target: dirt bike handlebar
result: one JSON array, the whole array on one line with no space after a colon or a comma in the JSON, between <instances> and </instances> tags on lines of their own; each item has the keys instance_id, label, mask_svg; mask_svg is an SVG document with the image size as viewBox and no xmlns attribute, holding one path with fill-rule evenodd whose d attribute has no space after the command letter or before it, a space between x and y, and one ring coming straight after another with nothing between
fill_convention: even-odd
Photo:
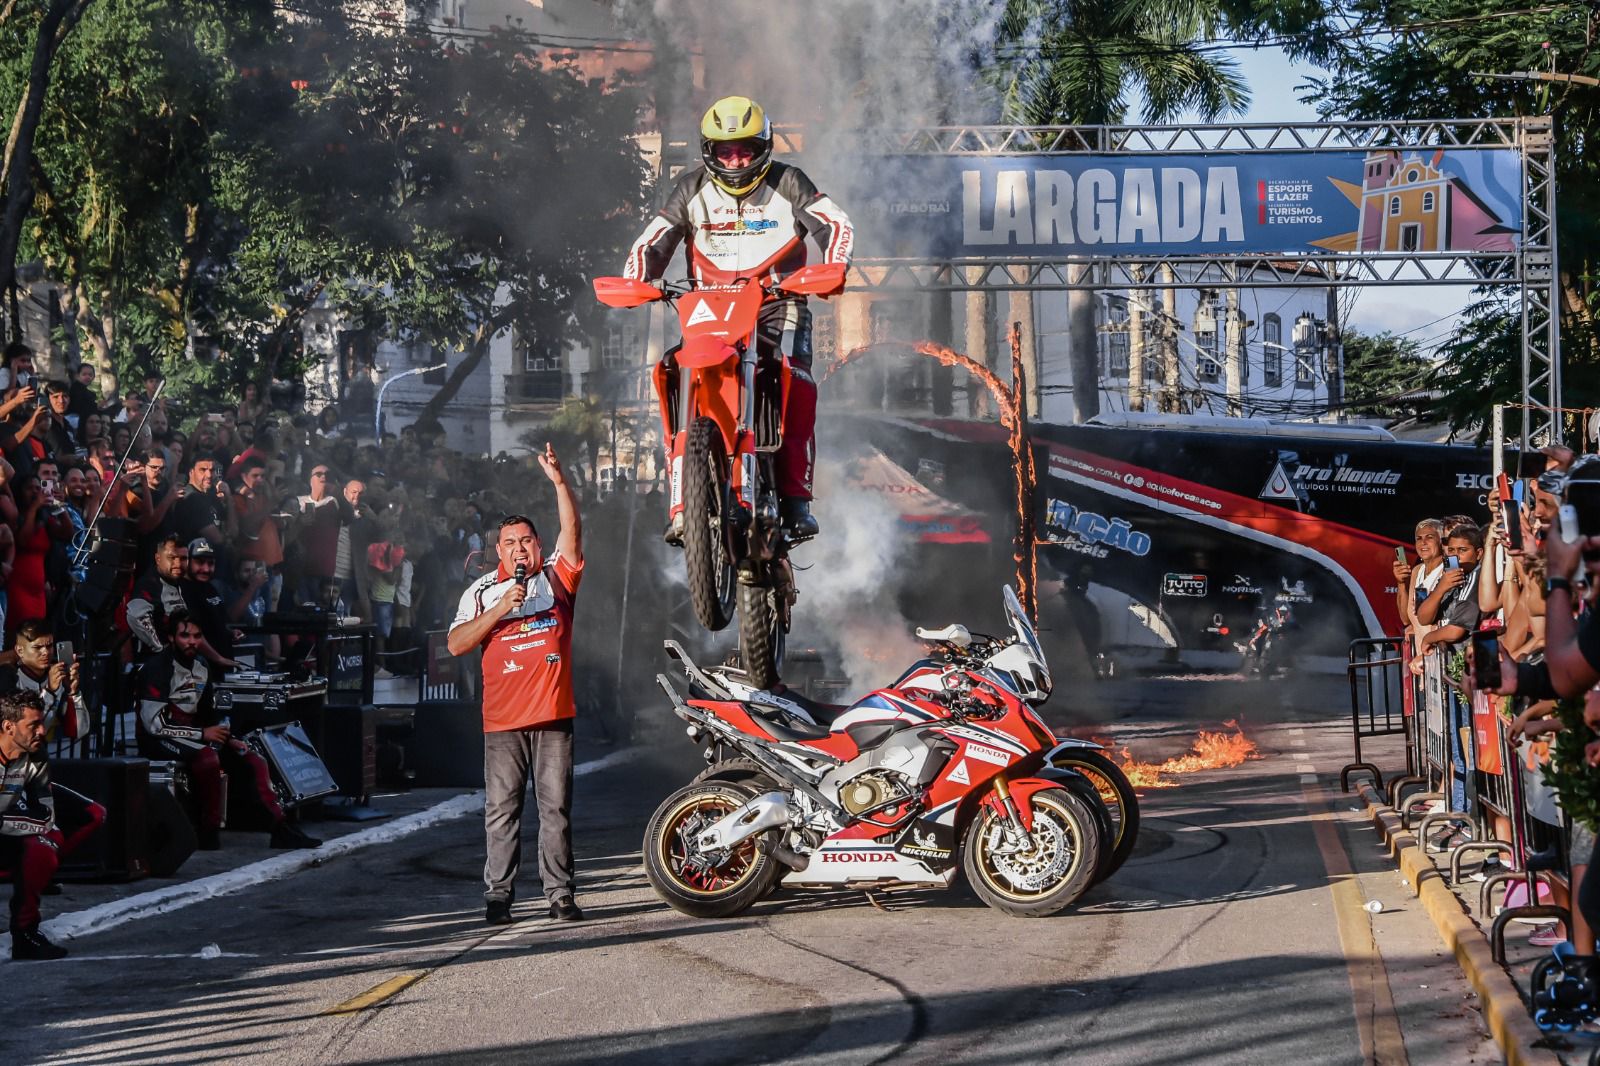
<instances>
[{"instance_id":1,"label":"dirt bike handlebar","mask_svg":"<svg viewBox=\"0 0 1600 1066\"><path fill-rule=\"evenodd\" d=\"M694 280L647 282L636 278L603 277L594 279L593 286L597 300L605 305L620 308L631 308L657 301L672 301L702 286ZM781 279L761 285L764 295L773 298L810 295L828 297L843 291L846 278L846 265L834 263L822 263L803 267ZM731 284L738 285L754 279L738 279Z\"/></svg>"}]
</instances>

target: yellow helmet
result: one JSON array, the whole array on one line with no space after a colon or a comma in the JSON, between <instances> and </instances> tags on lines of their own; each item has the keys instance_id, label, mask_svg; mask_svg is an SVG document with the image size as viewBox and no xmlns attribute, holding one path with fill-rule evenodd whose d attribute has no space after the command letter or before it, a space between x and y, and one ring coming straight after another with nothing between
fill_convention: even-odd
<instances>
[{"instance_id":1,"label":"yellow helmet","mask_svg":"<svg viewBox=\"0 0 1600 1066\"><path fill-rule=\"evenodd\" d=\"M728 96L717 101L705 112L701 127L701 147L704 166L714 182L732 195L741 196L755 188L765 176L771 165L772 137L770 121L759 104L745 96ZM716 157L717 146L738 142L747 142L752 150L752 160L748 165L733 167L721 163Z\"/></svg>"}]
</instances>

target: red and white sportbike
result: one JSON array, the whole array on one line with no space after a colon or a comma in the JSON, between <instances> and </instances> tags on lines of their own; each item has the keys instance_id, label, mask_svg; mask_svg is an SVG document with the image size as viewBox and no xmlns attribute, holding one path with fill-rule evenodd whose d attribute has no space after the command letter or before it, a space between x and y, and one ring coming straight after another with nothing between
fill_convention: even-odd
<instances>
[{"instance_id":1,"label":"red and white sportbike","mask_svg":"<svg viewBox=\"0 0 1600 1066\"><path fill-rule=\"evenodd\" d=\"M891 685L842 708L757 689L739 669L697 667L673 641L666 646L688 675L687 700L664 674L657 677L694 741L704 744L709 768L662 803L649 823L642 849L647 876L658 894L679 911L699 917L726 917L746 910L783 879L786 887L867 890L949 887L960 869L985 903L1012 915L1048 915L1063 910L1109 870L1118 832L1095 784L1076 770L1051 765L1064 750L1094 745L1057 739L1029 705L1047 697L1053 682L1039 642L1012 589L1004 589L1010 637L976 638L960 625L917 634L938 649Z\"/></svg>"},{"instance_id":2,"label":"red and white sportbike","mask_svg":"<svg viewBox=\"0 0 1600 1066\"><path fill-rule=\"evenodd\" d=\"M732 620L737 595L741 660L752 681L767 687L777 685L796 587L787 556L790 545L781 527L775 462L783 441L791 382L789 361L759 358L757 331L761 308L769 301L803 295L831 296L843 289L846 269L841 264L816 264L802 268L774 283L755 277L724 285L655 285L635 279L603 276L593 282L598 301L614 308L634 307L660 300L677 301L683 343L673 356L657 364L652 374L670 460L669 539L683 546L689 595L698 621L710 631L720 631Z\"/></svg>"}]
</instances>

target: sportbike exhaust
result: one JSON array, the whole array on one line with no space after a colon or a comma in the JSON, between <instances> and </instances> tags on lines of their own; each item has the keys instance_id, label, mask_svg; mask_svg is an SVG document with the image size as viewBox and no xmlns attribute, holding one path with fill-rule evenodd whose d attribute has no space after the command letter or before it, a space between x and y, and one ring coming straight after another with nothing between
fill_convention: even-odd
<instances>
[{"instance_id":1,"label":"sportbike exhaust","mask_svg":"<svg viewBox=\"0 0 1600 1066\"><path fill-rule=\"evenodd\" d=\"M770 844L762 843L761 850L766 854L796 872L802 872L809 867L809 858L798 854L781 844Z\"/></svg>"}]
</instances>

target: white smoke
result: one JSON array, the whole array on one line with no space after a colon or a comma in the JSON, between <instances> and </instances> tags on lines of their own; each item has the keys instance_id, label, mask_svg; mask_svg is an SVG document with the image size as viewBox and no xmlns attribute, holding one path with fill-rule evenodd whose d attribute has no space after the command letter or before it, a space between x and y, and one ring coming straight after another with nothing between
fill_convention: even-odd
<instances>
[{"instance_id":1,"label":"white smoke","mask_svg":"<svg viewBox=\"0 0 1600 1066\"><path fill-rule=\"evenodd\" d=\"M824 530L820 539L797 553L796 580L799 591L789 643L791 650L809 643L827 646L833 653L828 660L849 682L849 694L853 697L891 682L926 650L912 633L916 623L902 616L895 592L910 578L903 565L911 544L895 510L882 494L860 487L843 476L844 464L833 451L819 462L814 510Z\"/></svg>"},{"instance_id":2,"label":"white smoke","mask_svg":"<svg viewBox=\"0 0 1600 1066\"><path fill-rule=\"evenodd\" d=\"M808 139L845 130L900 128L928 123L981 121L995 112L992 94L978 91L973 60L993 42L998 6L981 0L951 0L935 5L922 0L817 0L785 4L762 0L619 0L619 17L688 59L693 83L680 86L679 98L697 120L705 104L726 95L745 95L762 102L777 125L804 126Z\"/></svg>"}]
</instances>

